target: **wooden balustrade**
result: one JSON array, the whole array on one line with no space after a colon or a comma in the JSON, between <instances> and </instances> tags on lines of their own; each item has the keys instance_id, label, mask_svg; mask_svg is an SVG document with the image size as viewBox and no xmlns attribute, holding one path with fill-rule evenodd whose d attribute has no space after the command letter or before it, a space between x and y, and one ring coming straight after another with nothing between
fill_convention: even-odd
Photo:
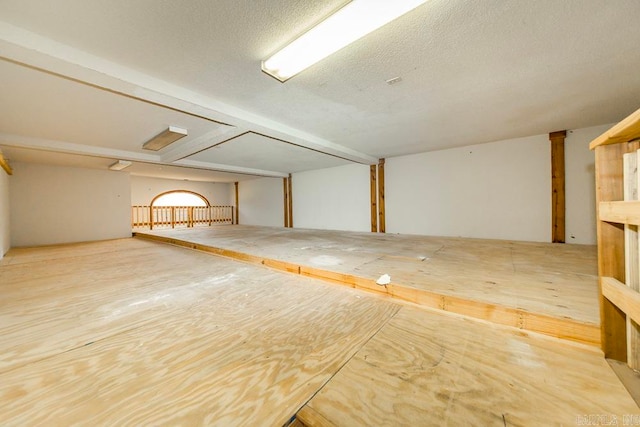
<instances>
[{"instance_id":1,"label":"wooden balustrade","mask_svg":"<svg viewBox=\"0 0 640 427\"><path fill-rule=\"evenodd\" d=\"M233 224L234 212L234 206L146 206L134 205L132 208L132 228L150 228L148 229L160 228L191 227L205 225L210 226L214 224Z\"/></svg>"}]
</instances>

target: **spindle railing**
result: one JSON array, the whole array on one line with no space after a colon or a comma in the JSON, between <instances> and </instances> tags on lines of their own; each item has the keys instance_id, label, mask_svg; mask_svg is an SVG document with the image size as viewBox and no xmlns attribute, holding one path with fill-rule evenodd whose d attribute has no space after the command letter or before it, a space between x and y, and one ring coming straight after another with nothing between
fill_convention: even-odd
<instances>
[{"instance_id":1,"label":"spindle railing","mask_svg":"<svg viewBox=\"0 0 640 427\"><path fill-rule=\"evenodd\" d=\"M161 228L192 227L205 225L210 226L214 224L233 224L233 216L234 206L146 206L134 205L132 208L132 219L131 224L133 229L146 228L150 229Z\"/></svg>"}]
</instances>

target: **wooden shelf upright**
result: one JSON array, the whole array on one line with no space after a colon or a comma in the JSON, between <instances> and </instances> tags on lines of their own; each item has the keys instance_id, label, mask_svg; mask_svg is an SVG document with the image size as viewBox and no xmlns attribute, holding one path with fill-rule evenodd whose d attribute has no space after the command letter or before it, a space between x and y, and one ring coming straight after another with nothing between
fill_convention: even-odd
<instances>
[{"instance_id":1,"label":"wooden shelf upright","mask_svg":"<svg viewBox=\"0 0 640 427\"><path fill-rule=\"evenodd\" d=\"M640 222L640 204L638 198L640 175L638 173L640 141L640 108L590 143L590 149L595 150L596 185L598 252L599 291L601 322L602 349L606 358L624 362L631 368L636 370L640 369L640 287L640 267L638 226Z\"/></svg>"}]
</instances>

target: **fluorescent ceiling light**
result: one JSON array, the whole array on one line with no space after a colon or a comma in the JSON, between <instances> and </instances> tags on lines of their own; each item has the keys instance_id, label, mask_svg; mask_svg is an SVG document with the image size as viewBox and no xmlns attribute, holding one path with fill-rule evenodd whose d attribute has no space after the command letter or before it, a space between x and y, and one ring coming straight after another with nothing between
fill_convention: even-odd
<instances>
[{"instance_id":1,"label":"fluorescent ceiling light","mask_svg":"<svg viewBox=\"0 0 640 427\"><path fill-rule=\"evenodd\" d=\"M132 162L124 160L119 160L109 166L109 170L119 171L124 169L128 167L132 164Z\"/></svg>"},{"instance_id":2,"label":"fluorescent ceiling light","mask_svg":"<svg viewBox=\"0 0 640 427\"><path fill-rule=\"evenodd\" d=\"M170 126L169 128L148 141L143 145L143 148L149 150L158 151L172 143L188 135L188 130L173 126Z\"/></svg>"},{"instance_id":3,"label":"fluorescent ceiling light","mask_svg":"<svg viewBox=\"0 0 640 427\"><path fill-rule=\"evenodd\" d=\"M262 63L262 70L268 74L283 82L312 65L344 47L410 11L428 0L353 0L335 13Z\"/></svg>"}]
</instances>

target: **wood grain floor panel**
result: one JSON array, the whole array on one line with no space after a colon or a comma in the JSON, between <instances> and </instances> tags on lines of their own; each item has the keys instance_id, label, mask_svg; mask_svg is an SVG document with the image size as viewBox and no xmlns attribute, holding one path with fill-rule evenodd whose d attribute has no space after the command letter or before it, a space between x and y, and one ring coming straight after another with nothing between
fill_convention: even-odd
<instances>
[{"instance_id":1,"label":"wood grain floor panel","mask_svg":"<svg viewBox=\"0 0 640 427\"><path fill-rule=\"evenodd\" d=\"M445 295L475 300L540 314L599 325L596 251L595 246L438 237L363 233L243 226L234 225L184 229L153 230L152 235L171 237L299 265L366 278L372 283L383 274L391 275L392 283Z\"/></svg>"},{"instance_id":2,"label":"wood grain floor panel","mask_svg":"<svg viewBox=\"0 0 640 427\"><path fill-rule=\"evenodd\" d=\"M65 276L74 286L65 287L61 298L44 295L30 300L28 310L17 297L14 305L5 302L1 312L5 320L20 314L11 326L0 322L0 352L5 369L0 375L0 425L281 425L354 354L356 350L398 310L398 306L348 289L338 288L319 282L212 257L198 252L142 241L156 257L174 262L174 279L154 280L153 271L156 261L139 259L135 273L125 278L119 275L120 262L131 256L124 250L115 251L109 256L101 255L100 281L97 285L81 271L75 281L72 274ZM23 280L25 295L49 284L40 276L33 289Z\"/></svg>"},{"instance_id":3,"label":"wood grain floor panel","mask_svg":"<svg viewBox=\"0 0 640 427\"><path fill-rule=\"evenodd\" d=\"M483 325L461 318L447 317L404 306L308 404L311 409L336 426L428 426L437 425L528 426L577 425L580 416L587 414L600 414L622 420L624 416L640 414L639 410L599 352L549 339L519 336L516 332L488 324Z\"/></svg>"}]
</instances>

